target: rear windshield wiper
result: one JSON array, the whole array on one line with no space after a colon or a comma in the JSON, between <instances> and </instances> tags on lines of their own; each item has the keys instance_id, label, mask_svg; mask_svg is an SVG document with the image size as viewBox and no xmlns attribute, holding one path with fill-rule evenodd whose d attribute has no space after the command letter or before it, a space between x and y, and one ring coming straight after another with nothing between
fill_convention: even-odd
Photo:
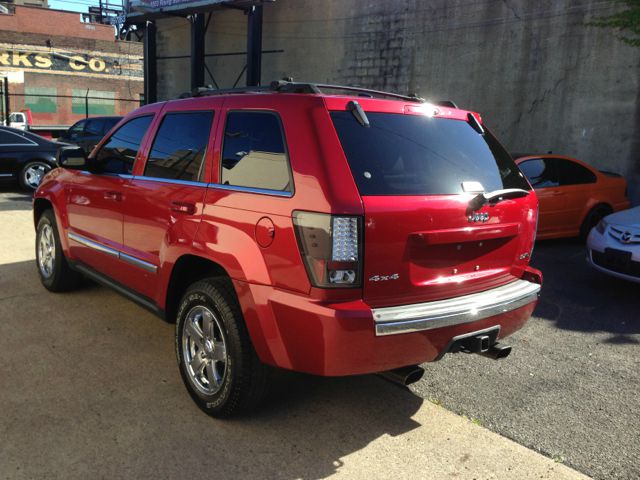
<instances>
[{"instance_id":1,"label":"rear windshield wiper","mask_svg":"<svg viewBox=\"0 0 640 480\"><path fill-rule=\"evenodd\" d=\"M513 188L508 189L502 189L489 192L484 192L479 194L470 201L470 206L475 210L476 210L487 204L494 204L503 200L524 197L528 195L529 191L523 189Z\"/></svg>"},{"instance_id":2,"label":"rear windshield wiper","mask_svg":"<svg viewBox=\"0 0 640 480\"><path fill-rule=\"evenodd\" d=\"M370 123L368 118L365 112L357 101L352 100L347 104L347 109L351 111L356 120L360 123L361 126L366 127L370 127Z\"/></svg>"}]
</instances>

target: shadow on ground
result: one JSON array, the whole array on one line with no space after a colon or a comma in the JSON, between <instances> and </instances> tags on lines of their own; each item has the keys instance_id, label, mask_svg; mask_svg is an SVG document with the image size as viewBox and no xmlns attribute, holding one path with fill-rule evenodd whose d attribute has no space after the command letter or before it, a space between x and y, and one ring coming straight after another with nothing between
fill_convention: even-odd
<instances>
[{"instance_id":1,"label":"shadow on ground","mask_svg":"<svg viewBox=\"0 0 640 480\"><path fill-rule=\"evenodd\" d=\"M208 472L211 478L325 478L340 469L343 458L383 436L398 436L421 426L412 419L424 400L375 376L329 379L280 372L274 381L274 391L262 409L248 417L225 422L206 417L192 402L182 384L175 361L173 327L108 290L91 284L76 292L53 295L41 288L33 261L0 265L0 408L2 412L0 462L3 478L57 477L78 478L97 472L104 478L137 477L183 478Z\"/></svg>"},{"instance_id":2,"label":"shadow on ground","mask_svg":"<svg viewBox=\"0 0 640 480\"><path fill-rule=\"evenodd\" d=\"M0 185L0 211L27 210L32 210L32 195L30 192L26 192L20 189L16 186Z\"/></svg>"},{"instance_id":3,"label":"shadow on ground","mask_svg":"<svg viewBox=\"0 0 640 480\"><path fill-rule=\"evenodd\" d=\"M533 265L544 272L544 285L540 300L533 315L554 322L560 329L588 332L607 332L611 334L607 341L611 343L639 343L631 335L640 333L640 284L630 282L606 275L589 267L586 262L586 248L584 244L574 239L537 242L535 247Z\"/></svg>"}]
</instances>

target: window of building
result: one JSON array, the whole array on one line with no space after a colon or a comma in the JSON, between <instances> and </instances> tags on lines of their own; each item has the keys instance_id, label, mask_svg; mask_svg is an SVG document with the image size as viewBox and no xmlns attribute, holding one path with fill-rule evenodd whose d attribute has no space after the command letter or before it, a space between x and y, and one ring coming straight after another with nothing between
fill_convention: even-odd
<instances>
[{"instance_id":1,"label":"window of building","mask_svg":"<svg viewBox=\"0 0 640 480\"><path fill-rule=\"evenodd\" d=\"M45 87L25 86L25 108L29 109L34 113L57 113L57 89L54 87Z\"/></svg>"},{"instance_id":2,"label":"window of building","mask_svg":"<svg viewBox=\"0 0 640 480\"><path fill-rule=\"evenodd\" d=\"M113 115L115 112L115 92L93 90L89 90L87 95L87 90L79 89L72 89L72 113L77 114L102 115Z\"/></svg>"},{"instance_id":3,"label":"window of building","mask_svg":"<svg viewBox=\"0 0 640 480\"><path fill-rule=\"evenodd\" d=\"M132 119L120 127L108 140L98 152L94 161L96 173L117 174L131 174L133 170L133 166L143 138L153 118L152 116L144 116Z\"/></svg>"},{"instance_id":4,"label":"window of building","mask_svg":"<svg viewBox=\"0 0 640 480\"><path fill-rule=\"evenodd\" d=\"M156 136L144 172L145 176L169 179L176 179L192 181L201 181L204 173L204 160L214 114L210 112L181 112L167 114L164 118Z\"/></svg>"},{"instance_id":5,"label":"window of building","mask_svg":"<svg viewBox=\"0 0 640 480\"><path fill-rule=\"evenodd\" d=\"M285 146L284 135L279 116L275 113L267 112L230 112L227 116L223 147L221 183L227 185L256 188L280 191L292 191L289 162Z\"/></svg>"}]
</instances>

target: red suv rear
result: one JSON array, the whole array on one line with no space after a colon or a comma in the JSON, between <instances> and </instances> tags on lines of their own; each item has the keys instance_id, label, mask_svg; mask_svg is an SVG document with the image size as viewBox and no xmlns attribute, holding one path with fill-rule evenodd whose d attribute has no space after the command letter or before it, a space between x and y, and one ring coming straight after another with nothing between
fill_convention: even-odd
<instances>
[{"instance_id":1,"label":"red suv rear","mask_svg":"<svg viewBox=\"0 0 640 480\"><path fill-rule=\"evenodd\" d=\"M329 376L382 372L408 382L420 377L419 363L436 360L448 352L466 351L502 357L510 351L496 341L520 328L532 313L541 284L541 273L528 266L537 222L537 197L506 151L482 124L479 115L446 104L432 105L411 97L350 89L347 96L323 94L328 86L280 82L254 92L201 92L197 97L154 104L139 109L122 120L87 158L73 146L59 151L60 168L48 174L35 195L34 212L37 231L37 261L42 282L51 291L69 290L85 275L111 287L176 324L176 350L184 382L197 404L210 415L225 416L250 408L262 398L268 386L270 366Z\"/></svg>"}]
</instances>

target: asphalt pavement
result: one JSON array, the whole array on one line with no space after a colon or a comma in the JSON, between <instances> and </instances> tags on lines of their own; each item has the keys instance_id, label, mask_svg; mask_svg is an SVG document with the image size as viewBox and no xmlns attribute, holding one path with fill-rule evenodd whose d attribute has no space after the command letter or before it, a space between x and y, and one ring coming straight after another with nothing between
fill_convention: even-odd
<instances>
[{"instance_id":1,"label":"asphalt pavement","mask_svg":"<svg viewBox=\"0 0 640 480\"><path fill-rule=\"evenodd\" d=\"M533 265L544 272L544 286L534 316L523 329L504 341L514 348L508 359L496 361L477 356L461 354L445 356L440 362L426 365L425 377L412 388L415 393L461 415L465 415L484 426L598 479L622 479L637 480L640 476L640 285L606 276L588 267L585 261L586 246L575 240L537 242L533 255Z\"/></svg>"},{"instance_id":2,"label":"asphalt pavement","mask_svg":"<svg viewBox=\"0 0 640 480\"><path fill-rule=\"evenodd\" d=\"M628 314L617 306L597 307L604 297L589 295L584 299L569 281L582 281L593 272L576 271L567 281L548 279L538 317L512 339L513 356L501 363L474 356L450 356L428 367L426 378L411 392L374 376L328 379L285 373L278 376L275 391L263 408L251 416L230 421L212 420L197 409L181 383L173 349L173 327L111 291L89 283L79 291L56 295L46 292L39 283L34 262L34 237L29 197L13 189L0 189L0 479L49 478L326 478L381 478L544 479L585 478L565 463L602 478L635 478L638 471L629 459L638 455L637 431L637 361L637 327L602 325L599 318L619 319ZM537 248L537 262L559 263L550 255L558 248L567 250L562 261L577 265L572 245ZM626 302L634 299L625 285L605 280L609 293ZM577 328L570 319L589 311L594 319ZM544 452L544 456L488 429ZM564 297L574 300L582 307L566 307Z\"/></svg>"}]
</instances>

